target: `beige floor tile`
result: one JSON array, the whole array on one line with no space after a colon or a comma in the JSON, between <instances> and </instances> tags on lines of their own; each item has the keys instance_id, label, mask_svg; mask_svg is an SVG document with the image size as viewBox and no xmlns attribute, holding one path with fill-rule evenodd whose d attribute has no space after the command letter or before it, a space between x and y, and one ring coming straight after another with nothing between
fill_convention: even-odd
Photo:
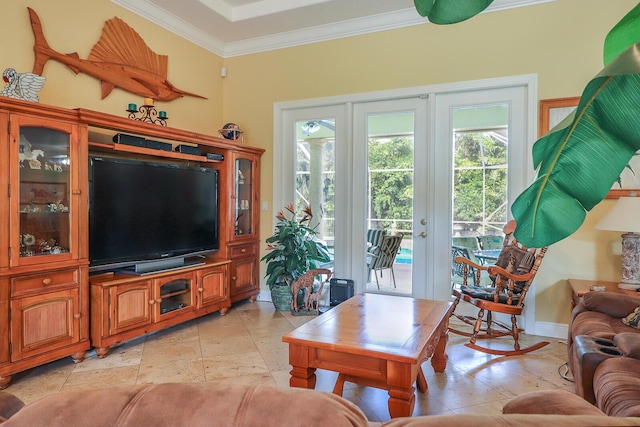
<instances>
[{"instance_id":1,"label":"beige floor tile","mask_svg":"<svg viewBox=\"0 0 640 427\"><path fill-rule=\"evenodd\" d=\"M89 390L97 387L114 386L118 386L135 385L140 367L138 364L133 366L115 367L104 369L75 371L69 376L61 391L74 390Z\"/></svg>"},{"instance_id":2,"label":"beige floor tile","mask_svg":"<svg viewBox=\"0 0 640 427\"><path fill-rule=\"evenodd\" d=\"M205 375L202 359L182 359L178 360L173 360L159 361L151 363L141 363L136 383L138 384L155 383L163 383L176 382L180 383L205 382Z\"/></svg>"},{"instance_id":3,"label":"beige floor tile","mask_svg":"<svg viewBox=\"0 0 640 427\"><path fill-rule=\"evenodd\" d=\"M26 403L29 403L47 395L60 391L71 374L75 365L70 357L68 357L25 371L16 374L12 376L12 381L6 391L12 393Z\"/></svg>"},{"instance_id":4,"label":"beige floor tile","mask_svg":"<svg viewBox=\"0 0 640 427\"><path fill-rule=\"evenodd\" d=\"M256 351L248 353L218 356L205 358L203 361L205 375L207 381L212 381L227 378L253 374L268 374L269 370L260 353Z\"/></svg>"},{"instance_id":5,"label":"beige floor tile","mask_svg":"<svg viewBox=\"0 0 640 427\"><path fill-rule=\"evenodd\" d=\"M143 337L110 348L105 358L98 358L94 351L90 352L83 362L75 365L73 372L78 372L129 366L138 366L141 362L145 341Z\"/></svg>"},{"instance_id":6,"label":"beige floor tile","mask_svg":"<svg viewBox=\"0 0 640 427\"><path fill-rule=\"evenodd\" d=\"M258 348L251 337L247 334L243 334L238 336L219 337L200 340L200 346L202 351L202 355L205 359L207 357L254 352L258 351Z\"/></svg>"},{"instance_id":7,"label":"beige floor tile","mask_svg":"<svg viewBox=\"0 0 640 427\"><path fill-rule=\"evenodd\" d=\"M85 362L75 365L69 357L15 375L8 390L26 402L60 391L128 384L211 381L239 384L272 384L289 388L288 344L282 342L282 336L316 316L294 316L286 312L277 312L270 301L247 302L237 302L224 316L215 313L114 346L105 358L99 359L94 352L88 352ZM502 406L511 397L531 390L562 388L573 391L575 385L558 375L558 369L567 359L566 341L522 334L521 339L523 346L542 340L550 341L549 345L537 351L516 357L503 357L485 354L466 347L467 337L450 334L447 348L448 362L445 373L435 373L428 360L422 365L428 384L428 393L416 393L415 415L427 415L461 413L501 413ZM388 421L388 391L345 382L343 397L360 407L371 421ZM338 373L317 369L316 374L316 390L332 392ZM510 347L513 342L508 336L489 344Z\"/></svg>"},{"instance_id":8,"label":"beige floor tile","mask_svg":"<svg viewBox=\"0 0 640 427\"><path fill-rule=\"evenodd\" d=\"M186 359L197 359L202 357L201 343L197 338L189 337L181 339L174 336L169 340L165 340L160 337L155 337L146 341L142 356L142 364L148 364L156 362L172 361Z\"/></svg>"}]
</instances>

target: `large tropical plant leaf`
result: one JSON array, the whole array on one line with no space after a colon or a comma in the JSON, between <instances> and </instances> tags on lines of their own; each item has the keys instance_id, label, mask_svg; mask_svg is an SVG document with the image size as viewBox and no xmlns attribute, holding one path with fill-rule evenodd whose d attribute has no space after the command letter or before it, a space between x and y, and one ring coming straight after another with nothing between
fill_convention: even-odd
<instances>
[{"instance_id":1,"label":"large tropical plant leaf","mask_svg":"<svg viewBox=\"0 0 640 427\"><path fill-rule=\"evenodd\" d=\"M414 0L415 8L421 16L426 17L434 24L451 24L460 22L468 19L480 13L491 4L493 0Z\"/></svg>"},{"instance_id":2,"label":"large tropical plant leaf","mask_svg":"<svg viewBox=\"0 0 640 427\"><path fill-rule=\"evenodd\" d=\"M604 65L607 65L620 54L630 46L640 39L640 26L638 23L640 20L640 2L606 35L604 46Z\"/></svg>"},{"instance_id":3,"label":"large tropical plant leaf","mask_svg":"<svg viewBox=\"0 0 640 427\"><path fill-rule=\"evenodd\" d=\"M584 221L587 212L602 200L636 151L640 148L640 42L636 42L605 67L586 87L573 116L567 118L534 144L533 151L534 166L538 169L537 179L514 201L512 212L517 223L516 238L525 245L531 247L547 246L568 236L577 230Z\"/></svg>"}]
</instances>

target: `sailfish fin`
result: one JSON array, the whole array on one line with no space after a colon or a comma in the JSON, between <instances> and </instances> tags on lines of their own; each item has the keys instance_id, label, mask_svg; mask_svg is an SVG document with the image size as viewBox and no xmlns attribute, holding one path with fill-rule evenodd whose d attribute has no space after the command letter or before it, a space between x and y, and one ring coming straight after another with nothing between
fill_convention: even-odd
<instances>
[{"instance_id":1,"label":"sailfish fin","mask_svg":"<svg viewBox=\"0 0 640 427\"><path fill-rule=\"evenodd\" d=\"M126 65L147 71L164 79L167 77L168 59L167 55L159 55L152 51L146 44L140 35L132 28L119 18L115 17L106 22L99 40L93 47L88 57L88 60Z\"/></svg>"},{"instance_id":2,"label":"sailfish fin","mask_svg":"<svg viewBox=\"0 0 640 427\"><path fill-rule=\"evenodd\" d=\"M79 68L68 63L65 63L65 65L69 68L76 74L80 73L80 69ZM74 53L69 53L65 55L67 56L74 59L79 61L80 60L79 56L77 52L72 52Z\"/></svg>"},{"instance_id":3,"label":"sailfish fin","mask_svg":"<svg viewBox=\"0 0 640 427\"><path fill-rule=\"evenodd\" d=\"M100 99L103 99L111 93L115 86L111 83L103 80L101 82L101 94L102 98Z\"/></svg>"}]
</instances>

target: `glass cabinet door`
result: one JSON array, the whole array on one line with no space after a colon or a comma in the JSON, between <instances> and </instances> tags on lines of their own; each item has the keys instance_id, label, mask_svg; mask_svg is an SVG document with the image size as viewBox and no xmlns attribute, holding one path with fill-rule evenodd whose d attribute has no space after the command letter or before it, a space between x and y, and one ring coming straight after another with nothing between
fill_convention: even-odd
<instances>
[{"instance_id":1,"label":"glass cabinet door","mask_svg":"<svg viewBox=\"0 0 640 427\"><path fill-rule=\"evenodd\" d=\"M20 259L36 257L44 257L69 253L71 246L71 226L70 203L71 199L70 140L70 133L55 129L39 126L21 126L19 130L18 153L18 170L19 184L18 192L19 228L18 242Z\"/></svg>"},{"instance_id":2,"label":"glass cabinet door","mask_svg":"<svg viewBox=\"0 0 640 427\"><path fill-rule=\"evenodd\" d=\"M252 235L253 217L255 207L253 205L253 167L254 163L251 159L237 157L235 161L235 193L236 197L235 216L235 225L234 236L248 235Z\"/></svg>"}]
</instances>

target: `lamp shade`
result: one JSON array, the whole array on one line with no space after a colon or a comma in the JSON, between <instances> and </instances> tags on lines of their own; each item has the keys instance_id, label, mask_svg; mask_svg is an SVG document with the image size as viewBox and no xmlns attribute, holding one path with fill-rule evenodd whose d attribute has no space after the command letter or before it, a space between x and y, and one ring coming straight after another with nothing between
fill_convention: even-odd
<instances>
[{"instance_id":1,"label":"lamp shade","mask_svg":"<svg viewBox=\"0 0 640 427\"><path fill-rule=\"evenodd\" d=\"M612 208L607 212L595 226L595 229L624 232L636 232L640 231L640 197L621 197L616 202Z\"/></svg>"}]
</instances>

